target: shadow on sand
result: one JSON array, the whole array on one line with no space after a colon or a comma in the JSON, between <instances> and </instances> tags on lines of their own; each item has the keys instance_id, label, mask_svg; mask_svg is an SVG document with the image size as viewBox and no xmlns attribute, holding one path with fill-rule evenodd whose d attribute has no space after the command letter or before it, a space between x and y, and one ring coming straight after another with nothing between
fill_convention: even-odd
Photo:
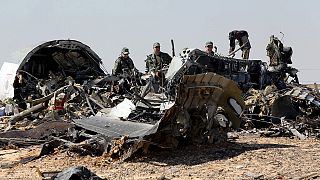
<instances>
[{"instance_id":1,"label":"shadow on sand","mask_svg":"<svg viewBox=\"0 0 320 180\"><path fill-rule=\"evenodd\" d=\"M217 145L203 145L193 146L195 145L187 146L182 148L169 151L154 151L143 157L132 159L131 162L156 162L163 163L169 165L178 165L182 164L187 165L196 165L208 162L210 161L228 159L234 157L246 152L256 150L262 149L279 148L291 148L297 146L282 144L259 144L231 142L226 143Z\"/></svg>"}]
</instances>

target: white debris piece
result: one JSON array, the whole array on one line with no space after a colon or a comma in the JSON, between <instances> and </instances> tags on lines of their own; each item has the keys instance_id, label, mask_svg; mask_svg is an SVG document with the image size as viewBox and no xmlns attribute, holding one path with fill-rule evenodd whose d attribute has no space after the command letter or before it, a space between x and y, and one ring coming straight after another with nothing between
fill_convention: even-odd
<instances>
[{"instance_id":1,"label":"white debris piece","mask_svg":"<svg viewBox=\"0 0 320 180\"><path fill-rule=\"evenodd\" d=\"M117 117L120 118L124 118L124 119L128 118L129 114L133 111L131 110L135 110L135 106L130 100L126 99L124 99L124 101L120 103L116 106L112 108L112 109L108 115L111 116Z\"/></svg>"},{"instance_id":2,"label":"white debris piece","mask_svg":"<svg viewBox=\"0 0 320 180\"><path fill-rule=\"evenodd\" d=\"M0 85L1 83L0 90L0 99L12 98L14 95L14 91L13 84L16 73L17 70L19 65L17 64L12 63L4 62L1 68L0 73Z\"/></svg>"}]
</instances>

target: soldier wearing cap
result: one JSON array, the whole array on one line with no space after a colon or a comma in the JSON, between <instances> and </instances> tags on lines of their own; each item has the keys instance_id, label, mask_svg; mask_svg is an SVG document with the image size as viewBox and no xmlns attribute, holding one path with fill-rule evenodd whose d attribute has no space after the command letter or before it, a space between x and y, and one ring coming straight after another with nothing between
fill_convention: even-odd
<instances>
[{"instance_id":1,"label":"soldier wearing cap","mask_svg":"<svg viewBox=\"0 0 320 180\"><path fill-rule=\"evenodd\" d=\"M156 42L153 45L153 53L147 56L146 63L146 73L155 73L161 70L165 65L169 65L171 63L172 57L168 54L160 51L160 43Z\"/></svg>"},{"instance_id":2,"label":"soldier wearing cap","mask_svg":"<svg viewBox=\"0 0 320 180\"><path fill-rule=\"evenodd\" d=\"M205 46L206 50L204 51L210 56L212 56L217 52L217 48L218 47L214 46L213 42L209 41L207 42L206 42Z\"/></svg>"},{"instance_id":3,"label":"soldier wearing cap","mask_svg":"<svg viewBox=\"0 0 320 180\"><path fill-rule=\"evenodd\" d=\"M118 58L115 62L114 67L112 71L112 74L115 75L119 75L123 74L128 73L130 74L134 72L135 69L134 64L132 60L129 56L129 49L126 47L124 47L121 52L120 56Z\"/></svg>"}]
</instances>

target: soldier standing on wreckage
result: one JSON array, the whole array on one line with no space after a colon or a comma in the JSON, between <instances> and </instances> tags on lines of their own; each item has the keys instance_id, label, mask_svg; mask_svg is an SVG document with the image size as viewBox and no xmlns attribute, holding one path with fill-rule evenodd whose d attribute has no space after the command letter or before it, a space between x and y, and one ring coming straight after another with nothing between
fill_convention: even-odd
<instances>
[{"instance_id":1,"label":"soldier standing on wreckage","mask_svg":"<svg viewBox=\"0 0 320 180\"><path fill-rule=\"evenodd\" d=\"M213 56L217 51L217 47L212 43L214 42L209 41L207 42L206 42L205 46L206 50L205 51L209 56Z\"/></svg>"},{"instance_id":2,"label":"soldier standing on wreckage","mask_svg":"<svg viewBox=\"0 0 320 180\"><path fill-rule=\"evenodd\" d=\"M172 57L168 54L160 51L160 43L156 42L153 45L153 53L147 56L147 59L145 60L146 64L146 68L145 73L149 75L151 75L148 82L145 87L142 91L141 96L143 97L151 90L154 92L158 92L160 88L160 84L162 87L164 84L164 72L162 72L163 68L171 63Z\"/></svg>"},{"instance_id":3,"label":"soldier standing on wreckage","mask_svg":"<svg viewBox=\"0 0 320 180\"><path fill-rule=\"evenodd\" d=\"M235 52L235 41L236 39L239 43L240 48L242 51L242 58L245 59L249 59L249 55L251 46L248 38L249 36L247 32L247 31L242 30L238 31L239 30L235 30L231 32L230 31L229 36L230 44L229 55L233 55L231 56L234 57L235 53L237 50Z\"/></svg>"},{"instance_id":4,"label":"soldier standing on wreckage","mask_svg":"<svg viewBox=\"0 0 320 180\"><path fill-rule=\"evenodd\" d=\"M293 52L292 48L283 46L283 43L278 38L273 35L271 36L270 37L270 41L266 48L267 52L267 57L268 55L270 59L270 63L268 68L269 74L274 78L270 78L275 82L273 82L277 87L278 89L282 89L286 88L286 82L288 78L287 74L294 79L291 82L299 84L299 80L297 74L298 70L292 67L288 66L288 64L292 64L291 55L292 57Z\"/></svg>"},{"instance_id":5,"label":"soldier standing on wreckage","mask_svg":"<svg viewBox=\"0 0 320 180\"><path fill-rule=\"evenodd\" d=\"M160 43L156 42L153 45L153 53L147 56L146 63L146 73L148 73L154 75L159 76L162 68L171 63L172 57L168 54L160 51Z\"/></svg>"},{"instance_id":6,"label":"soldier standing on wreckage","mask_svg":"<svg viewBox=\"0 0 320 180\"><path fill-rule=\"evenodd\" d=\"M124 47L121 52L120 56L118 58L115 62L114 67L112 71L112 74L116 76L126 74L133 75L135 69L133 61L129 56L129 49L126 47Z\"/></svg>"},{"instance_id":7,"label":"soldier standing on wreckage","mask_svg":"<svg viewBox=\"0 0 320 180\"><path fill-rule=\"evenodd\" d=\"M132 87L134 87L138 82L137 81L137 77L141 75L140 74L138 70L136 69L132 60L129 56L129 49L126 47L124 47L121 52L120 56L118 58L115 62L112 72L113 75L116 76L120 77L120 80L118 81L119 87L119 92L120 94L129 92L132 93Z\"/></svg>"}]
</instances>

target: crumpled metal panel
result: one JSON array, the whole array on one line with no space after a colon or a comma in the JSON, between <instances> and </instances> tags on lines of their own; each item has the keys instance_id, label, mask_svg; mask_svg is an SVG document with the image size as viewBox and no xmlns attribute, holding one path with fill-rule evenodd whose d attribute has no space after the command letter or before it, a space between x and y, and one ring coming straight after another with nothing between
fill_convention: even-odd
<instances>
[{"instance_id":1,"label":"crumpled metal panel","mask_svg":"<svg viewBox=\"0 0 320 180\"><path fill-rule=\"evenodd\" d=\"M60 133L64 133L68 128L72 128L74 126L71 124L66 122L60 121L51 121L49 122L45 122L41 124L35 128L27 130L13 130L5 132L0 133L0 137L3 138L25 138L38 139L42 139L45 137L49 136L54 133L56 134Z\"/></svg>"},{"instance_id":2,"label":"crumpled metal panel","mask_svg":"<svg viewBox=\"0 0 320 180\"><path fill-rule=\"evenodd\" d=\"M181 77L184 73L185 72L184 70L189 68L192 64L192 62L180 57L173 57L173 59L172 59L169 67L167 72L165 76L166 79L171 80L172 80L177 77Z\"/></svg>"},{"instance_id":3,"label":"crumpled metal panel","mask_svg":"<svg viewBox=\"0 0 320 180\"><path fill-rule=\"evenodd\" d=\"M299 114L293 105L292 101L290 96L286 95L278 98L274 100L273 104L271 106L271 110L272 116L279 117L284 117L288 119L295 119Z\"/></svg>"},{"instance_id":4,"label":"crumpled metal panel","mask_svg":"<svg viewBox=\"0 0 320 180\"><path fill-rule=\"evenodd\" d=\"M222 76L218 75L214 73L202 73L204 74L190 75L185 75L183 79L179 88L178 97L176 101L177 105L181 105L185 109L197 108L206 105L204 106L212 105L216 107L221 106L227 113L232 123L233 128L238 128L240 125L240 113L244 110L245 106L244 102L241 96L241 91L235 82Z\"/></svg>"},{"instance_id":5,"label":"crumpled metal panel","mask_svg":"<svg viewBox=\"0 0 320 180\"><path fill-rule=\"evenodd\" d=\"M130 137L142 137L149 134L156 132L158 125L159 124L153 125L144 123L140 123L120 120L119 118L113 117L102 117L94 116L96 117L92 117L84 119L76 119L72 121L78 126L91 131L105 135L109 137L120 137L126 135Z\"/></svg>"},{"instance_id":6,"label":"crumpled metal panel","mask_svg":"<svg viewBox=\"0 0 320 180\"><path fill-rule=\"evenodd\" d=\"M285 95L289 95L293 97L294 98L295 98L308 101L308 102L313 104L317 106L318 107L320 107L320 100L316 97L318 96L313 95L312 92L306 89L304 89L300 87L296 87L291 90L285 93Z\"/></svg>"}]
</instances>

